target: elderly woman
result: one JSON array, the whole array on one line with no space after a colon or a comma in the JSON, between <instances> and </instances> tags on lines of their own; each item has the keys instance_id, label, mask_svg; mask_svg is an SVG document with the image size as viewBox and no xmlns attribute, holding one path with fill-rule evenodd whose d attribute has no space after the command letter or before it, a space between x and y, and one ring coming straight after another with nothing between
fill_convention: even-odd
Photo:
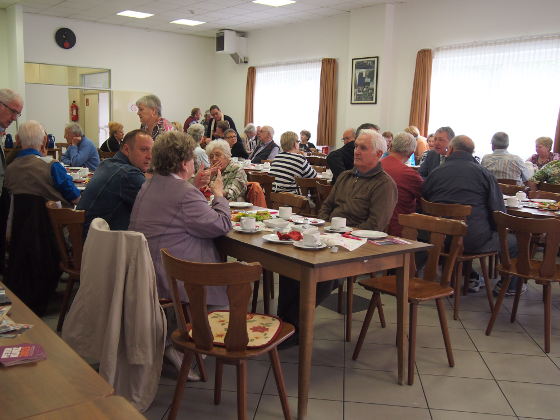
<instances>
[{"instance_id":1,"label":"elderly woman","mask_svg":"<svg viewBox=\"0 0 560 420\"><path fill-rule=\"evenodd\" d=\"M138 114L141 124L140 128L148 131L151 135L154 142L159 135L165 132L174 130L174 128L169 121L161 116L162 110L161 100L156 95L147 95L137 100L136 104L138 108L137 116Z\"/></svg>"},{"instance_id":2,"label":"elderly woman","mask_svg":"<svg viewBox=\"0 0 560 420\"><path fill-rule=\"evenodd\" d=\"M276 155L270 168L269 175L276 177L273 186L273 192L286 192L297 193L297 187L294 176L305 178L316 178L317 174L305 157L298 153L300 145L297 134L291 131L287 131L281 135L280 143L282 152Z\"/></svg>"},{"instance_id":3,"label":"elderly woman","mask_svg":"<svg viewBox=\"0 0 560 420\"><path fill-rule=\"evenodd\" d=\"M425 137L421 136L419 129L415 126L409 126L403 131L410 134L414 137L417 142L417 146L414 153L415 161L417 164L420 160L422 155L428 148L427 142Z\"/></svg>"},{"instance_id":4,"label":"elderly woman","mask_svg":"<svg viewBox=\"0 0 560 420\"><path fill-rule=\"evenodd\" d=\"M243 144L241 140L238 136L236 131L232 129L227 129L224 133L225 140L227 141L231 149L231 156L233 157L247 159L249 158L249 155L245 149Z\"/></svg>"},{"instance_id":5,"label":"elderly woman","mask_svg":"<svg viewBox=\"0 0 560 420\"><path fill-rule=\"evenodd\" d=\"M257 130L254 124L250 123L244 129L244 133L240 134L245 150L250 153L257 146L258 142L257 134Z\"/></svg>"},{"instance_id":6,"label":"elderly woman","mask_svg":"<svg viewBox=\"0 0 560 420\"><path fill-rule=\"evenodd\" d=\"M187 134L189 134L193 138L197 145L194 151L198 165L204 164L204 168L208 168L210 165L207 155L205 151L201 146L201 142L204 135L205 129L203 125L198 123L194 123L196 124L191 124L187 130ZM207 145L203 142L204 146Z\"/></svg>"},{"instance_id":7,"label":"elderly woman","mask_svg":"<svg viewBox=\"0 0 560 420\"><path fill-rule=\"evenodd\" d=\"M302 130L300 133L300 138L301 142L299 147L302 152L310 153L311 152L315 152L317 151L316 146L308 140L311 138L311 133L307 130Z\"/></svg>"},{"instance_id":8,"label":"elderly woman","mask_svg":"<svg viewBox=\"0 0 560 420\"><path fill-rule=\"evenodd\" d=\"M100 150L106 152L118 152L120 148L120 145L125 135L123 125L117 122L109 122L108 127L109 125L109 131L110 137L101 145Z\"/></svg>"},{"instance_id":9,"label":"elderly woman","mask_svg":"<svg viewBox=\"0 0 560 420\"><path fill-rule=\"evenodd\" d=\"M550 162L560 160L560 154L552 152L553 140L549 137L539 137L536 141L536 154L533 155L526 161L530 161L540 169L544 166Z\"/></svg>"},{"instance_id":10,"label":"elderly woman","mask_svg":"<svg viewBox=\"0 0 560 420\"><path fill-rule=\"evenodd\" d=\"M245 201L245 197L247 192L247 177L242 165L231 160L231 150L229 144L224 140L214 140L207 145L206 152L209 157L210 163L210 168L213 173L221 172L221 177L223 184L224 196L229 201Z\"/></svg>"}]
</instances>

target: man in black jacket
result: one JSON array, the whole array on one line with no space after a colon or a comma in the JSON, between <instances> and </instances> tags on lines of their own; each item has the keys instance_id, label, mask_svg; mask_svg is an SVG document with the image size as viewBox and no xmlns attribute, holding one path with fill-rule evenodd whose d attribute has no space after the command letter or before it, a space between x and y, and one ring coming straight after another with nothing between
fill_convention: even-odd
<instances>
[{"instance_id":1,"label":"man in black jacket","mask_svg":"<svg viewBox=\"0 0 560 420\"><path fill-rule=\"evenodd\" d=\"M233 129L237 134L237 130L234 122L231 117L223 114L217 105L212 105L210 108L210 113L214 120L210 120L206 129L205 136L210 139L213 140L220 137L215 135L216 128L218 122L224 120L229 123L229 128Z\"/></svg>"},{"instance_id":2,"label":"man in black jacket","mask_svg":"<svg viewBox=\"0 0 560 420\"><path fill-rule=\"evenodd\" d=\"M418 170L418 172L424 180L433 170L445 162L448 151L449 142L455 137L454 131L449 127L441 127L436 132L434 138L435 144L435 148L429 151L426 158Z\"/></svg>"}]
</instances>

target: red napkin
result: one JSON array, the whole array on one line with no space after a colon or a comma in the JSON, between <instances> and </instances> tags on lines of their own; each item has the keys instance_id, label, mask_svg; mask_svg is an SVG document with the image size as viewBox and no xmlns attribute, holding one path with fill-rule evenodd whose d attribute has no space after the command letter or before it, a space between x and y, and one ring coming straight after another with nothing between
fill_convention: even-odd
<instances>
[{"instance_id":1,"label":"red napkin","mask_svg":"<svg viewBox=\"0 0 560 420\"><path fill-rule=\"evenodd\" d=\"M278 231L277 232L278 238L281 240L292 240L299 241L303 239L303 237L301 233L297 231L292 231L286 234L283 234Z\"/></svg>"}]
</instances>

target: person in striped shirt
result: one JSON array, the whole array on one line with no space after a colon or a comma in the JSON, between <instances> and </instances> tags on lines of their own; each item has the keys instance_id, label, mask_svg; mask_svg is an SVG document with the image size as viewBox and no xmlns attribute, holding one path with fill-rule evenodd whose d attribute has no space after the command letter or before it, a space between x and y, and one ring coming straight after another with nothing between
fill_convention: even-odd
<instances>
[{"instance_id":1,"label":"person in striped shirt","mask_svg":"<svg viewBox=\"0 0 560 420\"><path fill-rule=\"evenodd\" d=\"M491 142L493 153L485 155L482 160L481 165L490 171L496 179L508 179L515 180L520 187L526 184L529 179L529 174L524 162L519 156L511 154L507 151L509 144L509 136L504 132L498 132L493 135Z\"/></svg>"},{"instance_id":2,"label":"person in striped shirt","mask_svg":"<svg viewBox=\"0 0 560 420\"><path fill-rule=\"evenodd\" d=\"M295 132L287 131L281 135L280 143L282 152L276 155L270 168L269 175L275 176L275 181L273 184L273 192L284 192L297 193L297 188L294 176L305 178L317 178L317 173L312 167L304 156L299 153L299 141L298 136Z\"/></svg>"}]
</instances>

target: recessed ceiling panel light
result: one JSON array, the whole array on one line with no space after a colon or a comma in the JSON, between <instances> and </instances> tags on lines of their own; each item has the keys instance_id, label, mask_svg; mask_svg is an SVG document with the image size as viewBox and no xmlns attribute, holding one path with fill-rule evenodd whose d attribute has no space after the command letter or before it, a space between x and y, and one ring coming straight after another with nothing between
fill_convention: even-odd
<instances>
[{"instance_id":1,"label":"recessed ceiling panel light","mask_svg":"<svg viewBox=\"0 0 560 420\"><path fill-rule=\"evenodd\" d=\"M253 0L253 3L261 4L276 7L282 6L290 4L296 3L296 1L286 0Z\"/></svg>"},{"instance_id":2,"label":"recessed ceiling panel light","mask_svg":"<svg viewBox=\"0 0 560 420\"><path fill-rule=\"evenodd\" d=\"M133 11L127 10L117 13L117 15L131 17L135 18L139 18L141 19L153 16L153 14L146 13Z\"/></svg>"},{"instance_id":3,"label":"recessed ceiling panel light","mask_svg":"<svg viewBox=\"0 0 560 420\"><path fill-rule=\"evenodd\" d=\"M197 21L193 20L181 19L178 19L169 23L173 23L185 25L194 26L206 23L206 22Z\"/></svg>"}]
</instances>

